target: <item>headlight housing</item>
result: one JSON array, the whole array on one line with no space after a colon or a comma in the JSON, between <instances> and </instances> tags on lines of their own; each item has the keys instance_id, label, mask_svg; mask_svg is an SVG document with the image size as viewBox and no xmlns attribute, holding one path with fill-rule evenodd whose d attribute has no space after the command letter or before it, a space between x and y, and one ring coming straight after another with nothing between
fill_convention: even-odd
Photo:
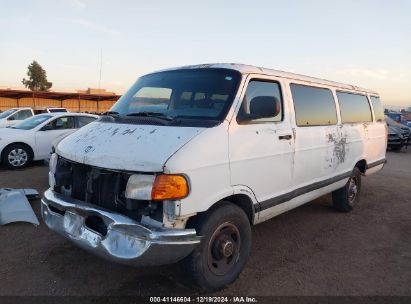
<instances>
[{"instance_id":1,"label":"headlight housing","mask_svg":"<svg viewBox=\"0 0 411 304\"><path fill-rule=\"evenodd\" d=\"M151 200L151 196L152 186L156 177L153 175L144 175L134 174L136 175L131 175L128 180L126 187L126 191L125 194L126 198L141 200Z\"/></svg>"},{"instance_id":2,"label":"headlight housing","mask_svg":"<svg viewBox=\"0 0 411 304\"><path fill-rule=\"evenodd\" d=\"M189 193L189 184L186 176L178 174L163 174L155 176L153 175L143 175L138 174L130 176L128 181L125 194L126 198L141 200L151 200L155 201L168 200L176 200L185 198Z\"/></svg>"}]
</instances>

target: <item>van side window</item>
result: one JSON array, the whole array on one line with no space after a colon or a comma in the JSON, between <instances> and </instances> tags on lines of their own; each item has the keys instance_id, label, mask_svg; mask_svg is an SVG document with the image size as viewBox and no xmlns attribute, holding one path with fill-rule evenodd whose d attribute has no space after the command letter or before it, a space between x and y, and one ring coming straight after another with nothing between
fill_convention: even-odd
<instances>
[{"instance_id":1,"label":"van side window","mask_svg":"<svg viewBox=\"0 0 411 304\"><path fill-rule=\"evenodd\" d=\"M371 111L367 96L358 94L337 91L337 96L340 107L341 117L342 123L352 123L371 122L372 118Z\"/></svg>"},{"instance_id":2,"label":"van side window","mask_svg":"<svg viewBox=\"0 0 411 304\"><path fill-rule=\"evenodd\" d=\"M296 118L296 122L298 126L310 126L333 125L337 123L337 115L334 97L330 89L320 88L297 84L291 84L291 89Z\"/></svg>"},{"instance_id":3,"label":"van side window","mask_svg":"<svg viewBox=\"0 0 411 304\"><path fill-rule=\"evenodd\" d=\"M384 115L384 110L381 102L379 97L373 96L371 96L371 102L373 107L375 119L378 122L383 122L385 118Z\"/></svg>"},{"instance_id":4,"label":"van side window","mask_svg":"<svg viewBox=\"0 0 411 304\"><path fill-rule=\"evenodd\" d=\"M239 124L250 123L277 122L282 121L282 96L279 83L270 81L260 80L251 80L248 85L237 116L237 121Z\"/></svg>"}]
</instances>

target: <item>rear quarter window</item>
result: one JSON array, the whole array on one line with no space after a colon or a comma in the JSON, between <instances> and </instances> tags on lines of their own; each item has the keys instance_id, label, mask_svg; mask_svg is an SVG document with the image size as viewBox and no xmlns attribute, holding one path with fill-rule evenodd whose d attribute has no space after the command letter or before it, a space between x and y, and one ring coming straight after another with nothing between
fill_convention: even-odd
<instances>
[{"instance_id":1,"label":"rear quarter window","mask_svg":"<svg viewBox=\"0 0 411 304\"><path fill-rule=\"evenodd\" d=\"M80 128L94 121L95 119L96 121L96 118L87 116L77 116L77 120L78 126L76 127Z\"/></svg>"},{"instance_id":2,"label":"rear quarter window","mask_svg":"<svg viewBox=\"0 0 411 304\"><path fill-rule=\"evenodd\" d=\"M337 115L334 97L330 89L309 86L297 84L290 84L296 117L296 122L298 126L310 126L333 125L337 123Z\"/></svg>"},{"instance_id":3,"label":"rear quarter window","mask_svg":"<svg viewBox=\"0 0 411 304\"><path fill-rule=\"evenodd\" d=\"M372 118L371 111L367 96L359 94L337 91L337 96L340 107L340 110L342 123L354 123L371 122Z\"/></svg>"},{"instance_id":4,"label":"rear quarter window","mask_svg":"<svg viewBox=\"0 0 411 304\"><path fill-rule=\"evenodd\" d=\"M375 120L379 122L383 122L385 118L384 115L384 109L379 97L373 96L371 96L371 101L373 108L375 119Z\"/></svg>"}]
</instances>

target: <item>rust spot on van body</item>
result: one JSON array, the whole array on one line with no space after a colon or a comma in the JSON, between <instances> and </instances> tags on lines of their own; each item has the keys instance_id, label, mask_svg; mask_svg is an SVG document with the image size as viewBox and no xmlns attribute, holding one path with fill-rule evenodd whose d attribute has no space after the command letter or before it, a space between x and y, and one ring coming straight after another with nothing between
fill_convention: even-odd
<instances>
[{"instance_id":1,"label":"rust spot on van body","mask_svg":"<svg viewBox=\"0 0 411 304\"><path fill-rule=\"evenodd\" d=\"M335 134L329 133L331 134L327 134L328 141L329 143L333 143L333 156L337 161L337 165L344 162L346 157L346 153L347 137L341 133L337 134Z\"/></svg>"}]
</instances>

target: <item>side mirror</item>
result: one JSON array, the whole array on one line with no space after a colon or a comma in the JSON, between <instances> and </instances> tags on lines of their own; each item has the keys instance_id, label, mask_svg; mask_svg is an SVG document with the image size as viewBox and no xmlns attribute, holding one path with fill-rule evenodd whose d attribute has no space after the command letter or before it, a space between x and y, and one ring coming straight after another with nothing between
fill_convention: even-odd
<instances>
[{"instance_id":1,"label":"side mirror","mask_svg":"<svg viewBox=\"0 0 411 304\"><path fill-rule=\"evenodd\" d=\"M6 119L10 121L16 120L15 119L15 117L13 116L11 116Z\"/></svg>"},{"instance_id":2,"label":"side mirror","mask_svg":"<svg viewBox=\"0 0 411 304\"><path fill-rule=\"evenodd\" d=\"M246 114L241 117L241 121L246 121L264 118L269 118L277 116L280 113L281 107L280 101L276 98L272 96L258 96L253 98L250 102L249 107L250 107L249 112L251 113Z\"/></svg>"}]
</instances>

